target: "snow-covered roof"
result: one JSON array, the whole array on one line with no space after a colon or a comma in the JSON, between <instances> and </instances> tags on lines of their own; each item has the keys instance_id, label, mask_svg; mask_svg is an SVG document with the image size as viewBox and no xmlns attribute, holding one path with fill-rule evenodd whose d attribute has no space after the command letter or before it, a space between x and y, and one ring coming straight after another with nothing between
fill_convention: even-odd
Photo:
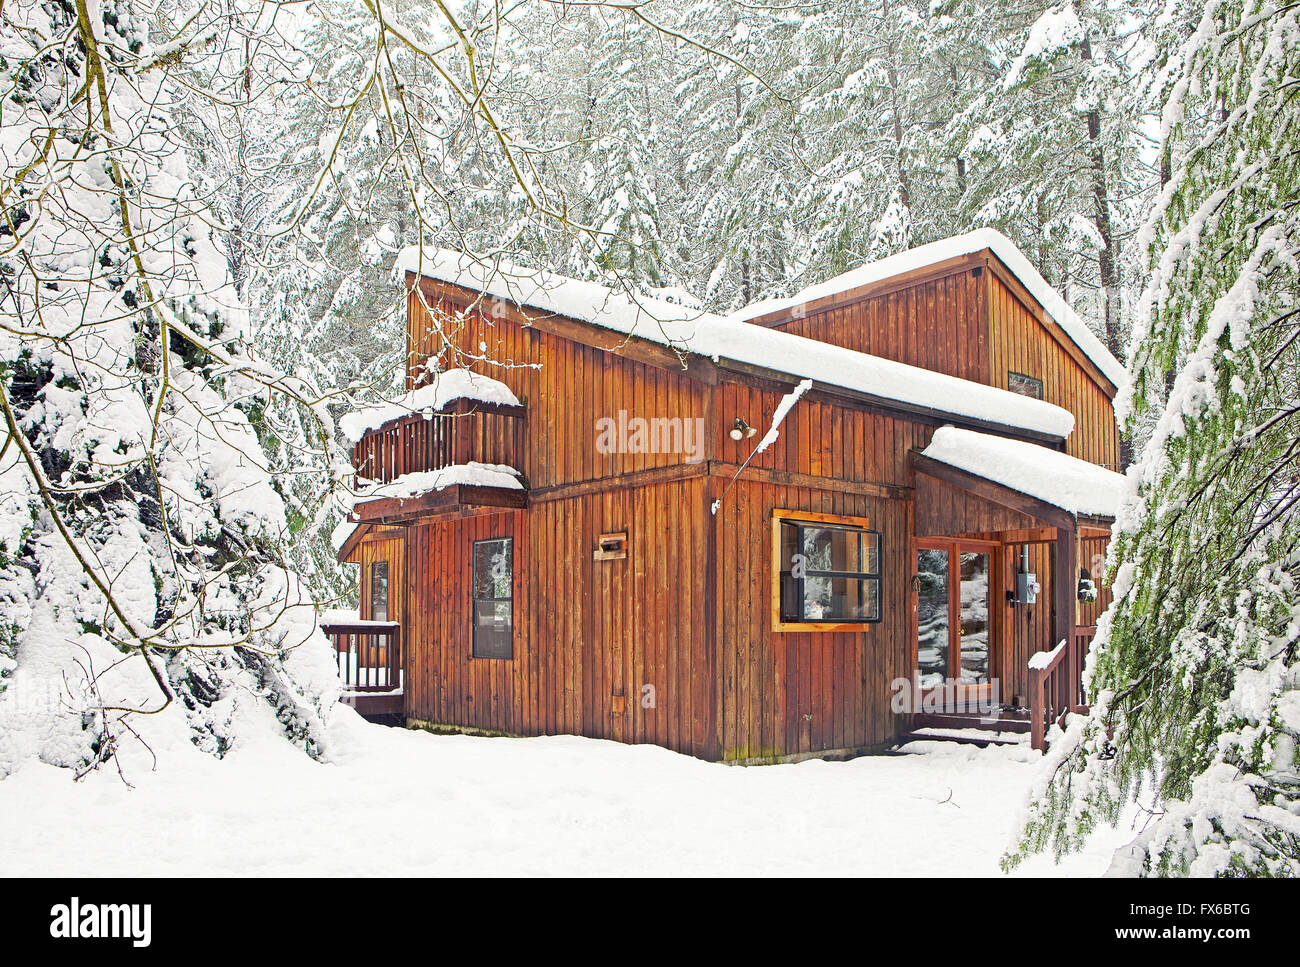
<instances>
[{"instance_id":1,"label":"snow-covered roof","mask_svg":"<svg viewBox=\"0 0 1300 967\"><path fill-rule=\"evenodd\" d=\"M382 484L363 480L351 499L351 509L337 524L331 534L331 544L337 555L361 525L356 521L354 510L357 504L370 500L387 499L407 500L455 485L475 486L522 490L523 486L518 470L506 465L472 462L452 465L430 471L409 472Z\"/></svg>"},{"instance_id":2,"label":"snow-covered roof","mask_svg":"<svg viewBox=\"0 0 1300 967\"><path fill-rule=\"evenodd\" d=\"M410 247L399 253L397 268L474 290L522 306L575 319L714 359L724 358L930 410L1064 438L1074 428L1074 416L1061 407L996 388L798 336L794 334L601 285L515 265L502 259L474 257L450 250Z\"/></svg>"},{"instance_id":3,"label":"snow-covered roof","mask_svg":"<svg viewBox=\"0 0 1300 967\"><path fill-rule=\"evenodd\" d=\"M1128 484L1126 477L1105 468L1038 445L945 425L936 431L923 455L1076 514L1114 519Z\"/></svg>"},{"instance_id":4,"label":"snow-covered roof","mask_svg":"<svg viewBox=\"0 0 1300 967\"><path fill-rule=\"evenodd\" d=\"M790 298L765 300L750 305L733 314L733 318L750 320L865 286L954 258L989 249L1037 301L1073 342L1114 385L1120 386L1126 371L1100 340L1010 240L994 229L985 228L925 245L872 262L805 289Z\"/></svg>"},{"instance_id":5,"label":"snow-covered roof","mask_svg":"<svg viewBox=\"0 0 1300 967\"><path fill-rule=\"evenodd\" d=\"M360 440L368 430L374 429L391 420L414 413L438 411L456 399L465 399L494 404L519 405L519 401L506 384L486 376L477 374L465 369L451 369L436 374L429 384L412 391L391 402L364 408L345 415L339 420L339 428L353 444Z\"/></svg>"}]
</instances>

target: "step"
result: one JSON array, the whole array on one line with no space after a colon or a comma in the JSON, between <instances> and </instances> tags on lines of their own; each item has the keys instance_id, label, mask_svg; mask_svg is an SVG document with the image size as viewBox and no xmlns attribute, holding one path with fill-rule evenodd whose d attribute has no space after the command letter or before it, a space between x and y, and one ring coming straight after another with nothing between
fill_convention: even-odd
<instances>
[{"instance_id":1,"label":"step","mask_svg":"<svg viewBox=\"0 0 1300 967\"><path fill-rule=\"evenodd\" d=\"M943 732L911 731L900 737L899 746L915 741L938 742L972 745L981 747L996 746L1015 746L1025 744L1021 739L1004 737L992 732L985 732L981 730L982 734L947 734Z\"/></svg>"},{"instance_id":2,"label":"step","mask_svg":"<svg viewBox=\"0 0 1300 967\"><path fill-rule=\"evenodd\" d=\"M920 713L914 717L914 728L919 729L927 728L976 729L993 732L1027 733L1030 729L1030 723L1027 718L1013 717L986 718L975 714L943 713Z\"/></svg>"}]
</instances>

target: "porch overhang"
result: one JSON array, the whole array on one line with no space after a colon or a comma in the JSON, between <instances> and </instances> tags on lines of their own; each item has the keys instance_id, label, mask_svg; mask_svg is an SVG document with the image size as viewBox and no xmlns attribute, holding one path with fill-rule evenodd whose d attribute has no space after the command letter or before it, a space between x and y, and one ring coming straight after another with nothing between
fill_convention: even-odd
<instances>
[{"instance_id":1,"label":"porch overhang","mask_svg":"<svg viewBox=\"0 0 1300 967\"><path fill-rule=\"evenodd\" d=\"M335 556L338 563L345 563L351 561L356 550L365 536L370 530L371 524L358 524L353 525L352 530L337 549Z\"/></svg>"},{"instance_id":2,"label":"porch overhang","mask_svg":"<svg viewBox=\"0 0 1300 967\"><path fill-rule=\"evenodd\" d=\"M1045 525L1072 531L1076 529L1109 531L1115 518L1091 514L1080 514L1060 507L1040 498L967 470L957 467L914 450L909 453L910 468L914 473L935 479L994 504L1027 516Z\"/></svg>"},{"instance_id":3,"label":"porch overhang","mask_svg":"<svg viewBox=\"0 0 1300 967\"><path fill-rule=\"evenodd\" d=\"M1060 527L1098 526L1109 528L1123 499L1127 483L1125 477L1105 467L1024 440L978 432L949 425L936 430L925 449L913 455L913 469L1050 525Z\"/></svg>"},{"instance_id":4,"label":"porch overhang","mask_svg":"<svg viewBox=\"0 0 1300 967\"><path fill-rule=\"evenodd\" d=\"M1085 533L1108 533L1114 521L1113 513L1101 513L1100 508L1118 507L1125 478L1104 468L1029 443L990 436L949 426L937 430L927 450L909 452L909 467L917 479L917 500L925 500L924 478L929 478L989 503L1055 529L1055 573L1059 578L1053 582L1054 635L1058 642L1070 640L1076 624L1076 581L1080 559L1079 540Z\"/></svg>"}]
</instances>

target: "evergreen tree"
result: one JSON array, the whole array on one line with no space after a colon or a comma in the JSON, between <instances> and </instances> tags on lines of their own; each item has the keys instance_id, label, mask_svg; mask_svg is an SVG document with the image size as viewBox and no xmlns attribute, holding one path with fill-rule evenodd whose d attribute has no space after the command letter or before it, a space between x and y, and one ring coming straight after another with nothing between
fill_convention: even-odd
<instances>
[{"instance_id":1,"label":"evergreen tree","mask_svg":"<svg viewBox=\"0 0 1300 967\"><path fill-rule=\"evenodd\" d=\"M1154 182L1142 161L1142 102L1135 72L1136 29L1147 17L1137 2L1103 3L1081 0L1045 7L1039 2L1002 4L992 8L959 0L943 7L958 22L945 31L949 44L965 53L954 61L954 84L961 98L948 125L949 153L961 166L957 211L964 227L994 226L1017 242L1041 273L1089 317L1097 319L1099 332L1114 356L1124 358L1123 290L1122 253L1135 228L1131 213L1140 211Z\"/></svg>"},{"instance_id":2,"label":"evergreen tree","mask_svg":"<svg viewBox=\"0 0 1300 967\"><path fill-rule=\"evenodd\" d=\"M1300 288L1300 111L1294 80L1300 73L1300 22L1296 8L1264 0L1227 0L1209 4L1178 59L1163 117L1163 147L1170 159L1169 177L1146 230L1146 286L1132 345L1132 379L1117 407L1132 429L1150 415L1154 422L1130 478L1135 487L1117 523L1111 550L1115 603L1102 618L1085 675L1093 710L1055 740L1018 849L1004 861L1013 865L1029 850L1075 848L1097 825L1116 822L1126 804L1141 800L1154 814L1139 840L1145 872L1155 875L1300 874L1300 659L1300 610L1297 501L1300 497L1297 292Z\"/></svg>"}]
</instances>

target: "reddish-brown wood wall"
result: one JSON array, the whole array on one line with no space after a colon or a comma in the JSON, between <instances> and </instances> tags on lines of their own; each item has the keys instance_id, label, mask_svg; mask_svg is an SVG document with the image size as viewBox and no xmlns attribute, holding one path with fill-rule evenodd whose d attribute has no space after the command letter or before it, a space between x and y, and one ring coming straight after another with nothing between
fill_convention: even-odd
<instances>
[{"instance_id":1,"label":"reddish-brown wood wall","mask_svg":"<svg viewBox=\"0 0 1300 967\"><path fill-rule=\"evenodd\" d=\"M445 358L506 383L528 408L521 467L532 491L569 483L688 463L685 453L597 452L598 420L607 417L618 422L620 410L630 419L663 417L691 421L705 417L708 387L682 373L622 356L502 317L494 317L490 306L480 304L467 311L465 300L453 300L446 291L425 282L423 299L413 291L409 298L409 365L413 381L423 361L445 351L442 340L449 340L457 352ZM437 312L440 321L434 326L425 302ZM487 460L492 447L484 444L480 460ZM625 339L610 334L608 344L617 345ZM671 365L671 353L661 352L666 365Z\"/></svg>"},{"instance_id":2,"label":"reddish-brown wood wall","mask_svg":"<svg viewBox=\"0 0 1300 967\"><path fill-rule=\"evenodd\" d=\"M411 573L407 671L407 716L426 724L460 726L521 735L572 733L633 743L652 743L703 757L715 757L705 633L706 484L702 475L687 480L535 502L528 510L417 524L409 530ZM511 659L472 658L470 575L472 542L495 537L513 537L515 639ZM593 561L598 534L627 531L627 558Z\"/></svg>"},{"instance_id":3,"label":"reddish-brown wood wall","mask_svg":"<svg viewBox=\"0 0 1300 967\"><path fill-rule=\"evenodd\" d=\"M373 616L371 593L371 570L374 562L387 562L389 566L389 620L401 623L405 612L405 602L404 597L406 560L403 529L397 528L375 528L359 543L352 559L360 565L360 618L370 620Z\"/></svg>"},{"instance_id":4,"label":"reddish-brown wood wall","mask_svg":"<svg viewBox=\"0 0 1300 967\"><path fill-rule=\"evenodd\" d=\"M1021 298L999 273L988 272L991 328L991 367L987 383L1005 389L1008 385L1008 372L1017 372L1042 380L1045 400L1068 410L1076 417L1076 428L1067 440L1066 452L1078 458L1110 466L1117 471L1119 437L1110 394L1072 354L1057 324Z\"/></svg>"},{"instance_id":5,"label":"reddish-brown wood wall","mask_svg":"<svg viewBox=\"0 0 1300 967\"><path fill-rule=\"evenodd\" d=\"M891 710L892 682L910 678L915 656L913 617L910 606L911 504L907 501L745 480L731 487L717 516L717 610L721 757L728 760L761 760L819 752L879 748L907 729L910 719ZM775 509L867 518L881 534L881 622L864 625L861 630L777 632L772 630L772 514Z\"/></svg>"},{"instance_id":6,"label":"reddish-brown wood wall","mask_svg":"<svg viewBox=\"0 0 1300 967\"><path fill-rule=\"evenodd\" d=\"M981 383L988 383L990 368L990 348L987 320L988 274L981 266L887 291L846 306L824 309L782 324L782 329L802 336Z\"/></svg>"}]
</instances>

